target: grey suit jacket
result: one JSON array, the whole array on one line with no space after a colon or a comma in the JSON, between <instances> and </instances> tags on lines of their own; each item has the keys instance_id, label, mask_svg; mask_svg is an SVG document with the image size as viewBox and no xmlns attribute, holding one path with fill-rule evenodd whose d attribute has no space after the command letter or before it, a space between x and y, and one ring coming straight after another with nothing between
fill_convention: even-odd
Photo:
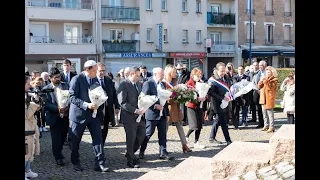
<instances>
[{"instance_id":1,"label":"grey suit jacket","mask_svg":"<svg viewBox=\"0 0 320 180\"><path fill-rule=\"evenodd\" d=\"M96 119L98 118L100 122L103 120L103 115L102 108L103 110L103 105L101 105L98 109L97 115L96 118L92 118L92 116L93 110L92 110L88 108L85 110L83 108L83 104L84 102L91 103L88 92L90 87L84 73L80 73L80 74L73 77L70 83L70 87L69 89L70 93L71 105L70 103L69 117L70 120L78 123L83 123L88 119ZM93 78L93 83L98 83L98 85L100 85L97 78Z\"/></svg>"},{"instance_id":2,"label":"grey suit jacket","mask_svg":"<svg viewBox=\"0 0 320 180\"><path fill-rule=\"evenodd\" d=\"M57 120L57 119L59 115L57 100L54 92L51 92L46 95L46 101L44 111L45 109L45 120L49 126L54 125ZM61 86L63 90L68 90L69 88L69 87L66 83L62 82L61 81ZM49 84L42 89L52 89L54 88L52 84L51 83Z\"/></svg>"},{"instance_id":3,"label":"grey suit jacket","mask_svg":"<svg viewBox=\"0 0 320 180\"><path fill-rule=\"evenodd\" d=\"M120 120L120 122L125 124L128 123L136 123L136 118L137 120L138 115L133 112L137 109L138 109L138 97L141 91L142 85L139 81L138 83L137 81L138 93L135 88L132 84L130 80L127 79L123 81L120 84L118 91L119 91L118 96L118 101L121 107Z\"/></svg>"}]
</instances>

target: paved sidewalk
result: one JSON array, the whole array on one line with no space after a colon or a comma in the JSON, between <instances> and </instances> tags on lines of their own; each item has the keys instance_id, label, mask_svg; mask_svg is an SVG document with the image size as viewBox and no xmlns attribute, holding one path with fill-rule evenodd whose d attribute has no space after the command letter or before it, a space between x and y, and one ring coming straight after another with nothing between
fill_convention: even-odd
<instances>
[{"instance_id":1,"label":"paved sidewalk","mask_svg":"<svg viewBox=\"0 0 320 180\"><path fill-rule=\"evenodd\" d=\"M105 148L105 152L108 166L114 169L115 173L102 173L93 171L94 161L93 150L91 144L90 132L86 131L82 139L80 146L80 158L81 164L86 170L82 172L75 172L70 161L70 154L71 152L67 146L64 146L63 153L65 157L66 166L62 167L56 165L52 154L51 145L51 139L50 132L43 133L43 137L40 139L41 147L41 152L40 156L36 156L34 162L31 163L31 167L33 171L38 173L39 175L38 179L48 179L57 180L61 179L65 180L70 179L92 179L96 180L105 179L135 179L141 176L151 170L167 171L174 167L189 156L208 157L212 157L225 147L225 145L218 146L211 144L208 140L211 129L211 123L209 123L203 127L200 137L200 143L206 145L206 148L201 150L193 149L194 132L190 137L188 145L192 148L193 152L185 154L182 153L181 145L177 131L174 126L170 126L168 131L167 138L168 136L167 148L171 155L177 159L173 161L168 161L158 160L159 147L157 137L157 130L151 139L148 145L146 152L145 159L141 161L141 168L137 169L126 168L126 158L124 157L125 149L125 133L123 127L118 127L110 128ZM272 134L264 132L259 129L255 129L256 123L248 126L240 130L234 130L232 126L229 126L231 139L234 141L245 141L268 142ZM287 124L286 119L276 119L275 124L277 130L282 124ZM217 136L217 140L225 141L220 127ZM275 117L278 118L285 118L287 117L276 112ZM188 131L188 126L184 126L185 133Z\"/></svg>"}]
</instances>

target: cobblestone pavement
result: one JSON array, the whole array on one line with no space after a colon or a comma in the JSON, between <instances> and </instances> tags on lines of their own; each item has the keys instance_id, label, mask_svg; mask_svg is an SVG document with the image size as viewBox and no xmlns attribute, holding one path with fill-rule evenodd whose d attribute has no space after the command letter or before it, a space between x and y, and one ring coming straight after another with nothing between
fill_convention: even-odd
<instances>
[{"instance_id":1,"label":"cobblestone pavement","mask_svg":"<svg viewBox=\"0 0 320 180\"><path fill-rule=\"evenodd\" d=\"M33 171L38 173L39 175L38 179L51 179L57 180L61 179L65 180L70 179L100 179L135 179L141 176L151 170L167 171L174 167L182 161L190 156L207 157L212 157L225 147L225 145L220 145L220 146L212 144L208 141L212 123L208 123L203 126L199 142L207 147L201 150L193 149L193 145L194 133L191 134L188 145L194 151L183 155L181 145L177 131L175 126L169 126L167 137L167 149L171 155L175 157L175 161L166 161L158 159L159 149L156 131L149 143L145 155L145 159L141 161L140 168L138 169L126 168L126 158L124 157L125 149L125 133L123 127L113 127L109 129L106 146L104 148L107 162L107 166L112 168L115 172L103 173L94 171L94 156L91 144L91 138L90 134L86 129L80 145L80 158L81 164L86 171L81 172L77 172L74 170L70 160L70 156L71 152L68 146L64 146L63 155L64 153L66 165L61 167L56 164L52 154L51 145L51 137L50 132L44 132L43 136L40 140L41 146L41 151L40 156L36 156L34 161L30 164ZM242 128L241 130L234 130L233 126L229 126L229 131L232 141L245 141L268 142L272 134L255 128L257 123ZM283 124L287 123L286 119L275 119L275 128L277 129ZM219 128L216 140L225 141L222 132L221 128ZM188 126L184 126L185 133L188 131ZM278 117L285 118L282 116L275 116Z\"/></svg>"},{"instance_id":2,"label":"cobblestone pavement","mask_svg":"<svg viewBox=\"0 0 320 180\"><path fill-rule=\"evenodd\" d=\"M230 180L242 180L240 179L247 180L257 180L261 179L266 180L294 180L295 178L295 160L293 160L289 162L288 161L279 163L275 165L264 167L256 171L250 171L244 174L239 176L235 176L229 179Z\"/></svg>"}]
</instances>

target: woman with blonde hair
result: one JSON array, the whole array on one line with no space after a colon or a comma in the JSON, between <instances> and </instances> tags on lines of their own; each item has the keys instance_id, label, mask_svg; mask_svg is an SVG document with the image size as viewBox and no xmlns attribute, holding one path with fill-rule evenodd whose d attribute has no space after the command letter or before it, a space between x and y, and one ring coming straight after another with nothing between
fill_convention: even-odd
<instances>
[{"instance_id":1,"label":"woman with blonde hair","mask_svg":"<svg viewBox=\"0 0 320 180\"><path fill-rule=\"evenodd\" d=\"M199 140L200 133L202 128L202 124L204 119L204 115L205 103L203 108L200 108L200 102L204 102L206 99L206 97L202 98L201 99L197 93L197 103L192 102L188 102L187 105L187 113L189 126L189 130L186 136L188 138L193 131L195 131L195 135L194 148L197 148L202 149L206 147L200 144L198 140ZM198 68L194 68L191 72L189 81L186 83L187 85L195 88L196 86L196 82L202 82L201 78L203 74L202 70Z\"/></svg>"},{"instance_id":2,"label":"woman with blonde hair","mask_svg":"<svg viewBox=\"0 0 320 180\"><path fill-rule=\"evenodd\" d=\"M288 123L291 124L295 124L294 122L295 104L295 84L294 73L289 73L289 76L285 79L281 85L280 90L283 91L284 91L284 95L282 103L282 108L284 109L284 113L288 114L287 115Z\"/></svg>"},{"instance_id":3,"label":"woman with blonde hair","mask_svg":"<svg viewBox=\"0 0 320 180\"><path fill-rule=\"evenodd\" d=\"M193 151L189 149L187 145L187 142L183 128L183 124L182 120L183 120L182 112L180 108L180 103L169 99L168 106L168 107L170 114L169 120L167 122L167 130L168 132L168 127L170 123L174 123L178 132L182 146L183 153L189 152ZM168 89L172 89L175 85L177 85L176 73L176 69L172 64L171 66L170 64L166 66L164 72L164 78L163 80L166 85L167 90Z\"/></svg>"},{"instance_id":4,"label":"woman with blonde hair","mask_svg":"<svg viewBox=\"0 0 320 180\"><path fill-rule=\"evenodd\" d=\"M258 87L260 90L260 97L259 102L262 106L262 109L264 121L264 126L262 130L262 131L273 132L275 131L274 124L274 114L273 110L275 106L276 94L276 92L278 84L278 80L277 76L278 76L276 69L270 66L267 66L265 70L266 72L266 76L258 83Z\"/></svg>"}]
</instances>

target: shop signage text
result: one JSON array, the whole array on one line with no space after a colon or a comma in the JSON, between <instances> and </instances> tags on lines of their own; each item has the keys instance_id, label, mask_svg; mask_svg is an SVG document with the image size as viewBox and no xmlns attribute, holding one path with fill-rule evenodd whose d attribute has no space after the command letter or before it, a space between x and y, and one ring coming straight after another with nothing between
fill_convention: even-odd
<instances>
[{"instance_id":1,"label":"shop signage text","mask_svg":"<svg viewBox=\"0 0 320 180\"><path fill-rule=\"evenodd\" d=\"M171 52L170 55L170 57L205 57L206 55L206 53L200 53L196 52L192 53L181 53Z\"/></svg>"},{"instance_id":2,"label":"shop signage text","mask_svg":"<svg viewBox=\"0 0 320 180\"><path fill-rule=\"evenodd\" d=\"M105 58L159 58L166 57L166 53L106 53L105 56Z\"/></svg>"}]
</instances>

